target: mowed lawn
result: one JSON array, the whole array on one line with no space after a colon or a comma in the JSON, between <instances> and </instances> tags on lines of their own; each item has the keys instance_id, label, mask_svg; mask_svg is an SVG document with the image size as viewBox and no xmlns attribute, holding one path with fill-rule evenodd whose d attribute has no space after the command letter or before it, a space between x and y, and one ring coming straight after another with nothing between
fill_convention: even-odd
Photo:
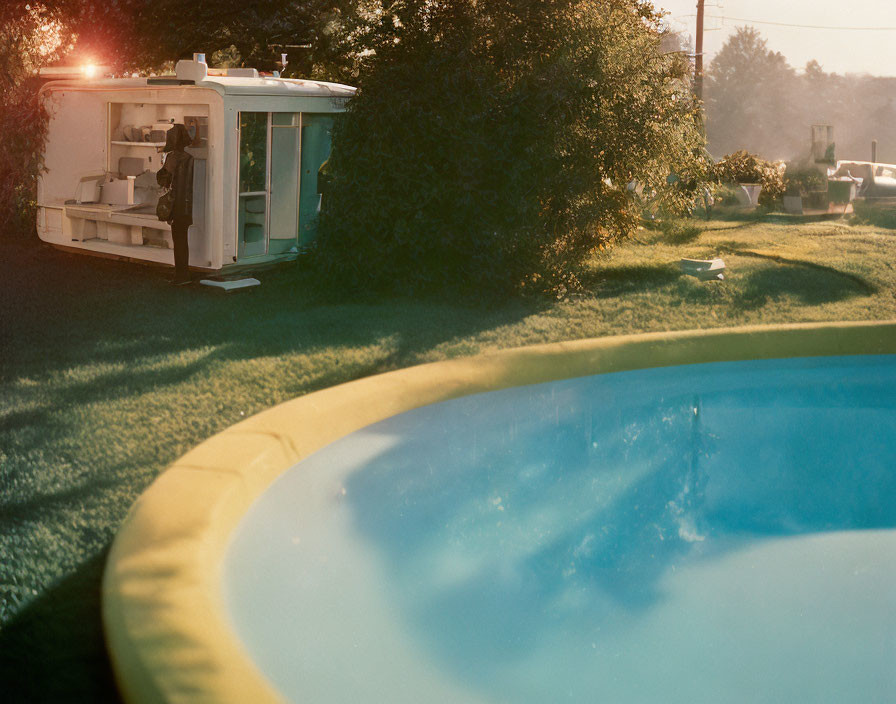
<instances>
[{"instance_id":1,"label":"mowed lawn","mask_svg":"<svg viewBox=\"0 0 896 704\"><path fill-rule=\"evenodd\" d=\"M115 699L101 633L99 588L105 556L117 529L135 498L170 462L211 435L256 412L296 396L375 373L493 349L605 335L797 321L896 319L896 232L844 222L754 221L695 221L663 231L640 229L635 238L592 262L584 278L585 291L562 300L462 303L400 299L333 300L316 290L299 263L259 274L263 286L251 292L225 295L198 287L170 288L159 269L68 254L31 243L0 240L0 627L0 676L6 701L102 701ZM679 275L678 259L722 257L729 268L724 282L703 282Z\"/></svg>"}]
</instances>

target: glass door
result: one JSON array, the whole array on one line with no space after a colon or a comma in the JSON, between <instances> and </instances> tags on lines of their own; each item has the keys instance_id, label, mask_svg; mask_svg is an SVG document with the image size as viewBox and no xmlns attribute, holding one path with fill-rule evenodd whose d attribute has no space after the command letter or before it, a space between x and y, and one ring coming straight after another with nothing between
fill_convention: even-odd
<instances>
[{"instance_id":1,"label":"glass door","mask_svg":"<svg viewBox=\"0 0 896 704\"><path fill-rule=\"evenodd\" d=\"M298 243L299 227L299 196L301 153L302 115L295 113L239 112L239 160L238 224L239 252L240 258L268 254L282 254L294 249Z\"/></svg>"},{"instance_id":2,"label":"glass door","mask_svg":"<svg viewBox=\"0 0 896 704\"><path fill-rule=\"evenodd\" d=\"M269 181L269 126L268 113L256 112L240 112L239 117L239 161L238 226L238 244L240 257L262 255L267 253L268 226L267 220Z\"/></svg>"},{"instance_id":3,"label":"glass door","mask_svg":"<svg viewBox=\"0 0 896 704\"><path fill-rule=\"evenodd\" d=\"M322 199L321 189L318 178L320 168L329 159L331 144L331 133L334 119L329 115L311 114L303 114L301 125L301 183L299 204L301 232L300 237L300 246L306 247L312 243L317 234L317 228Z\"/></svg>"}]
</instances>

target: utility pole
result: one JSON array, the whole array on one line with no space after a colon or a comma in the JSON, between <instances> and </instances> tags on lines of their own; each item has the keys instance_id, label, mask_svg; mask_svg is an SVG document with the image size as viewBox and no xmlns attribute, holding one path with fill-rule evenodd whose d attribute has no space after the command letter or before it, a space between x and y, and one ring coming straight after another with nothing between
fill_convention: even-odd
<instances>
[{"instance_id":1,"label":"utility pole","mask_svg":"<svg viewBox=\"0 0 896 704\"><path fill-rule=\"evenodd\" d=\"M697 0L697 10L695 46L695 93L699 101L703 101L703 45L704 23L704 6L705 0Z\"/></svg>"}]
</instances>

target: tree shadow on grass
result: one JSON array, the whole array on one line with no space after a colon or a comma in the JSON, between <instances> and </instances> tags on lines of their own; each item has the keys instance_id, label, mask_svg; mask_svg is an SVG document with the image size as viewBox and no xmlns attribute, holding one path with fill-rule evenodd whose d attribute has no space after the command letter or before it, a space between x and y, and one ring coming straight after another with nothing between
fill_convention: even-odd
<instances>
[{"instance_id":1,"label":"tree shadow on grass","mask_svg":"<svg viewBox=\"0 0 896 704\"><path fill-rule=\"evenodd\" d=\"M52 415L69 407L139 395L156 389L185 382L192 376L206 368L208 357L183 365L171 365L163 369L117 371L106 374L99 374L83 381L72 381L62 384L52 393L52 404L21 410L12 409L6 414L0 413L0 420L5 431L24 431L37 428L43 433L52 419Z\"/></svg>"},{"instance_id":2,"label":"tree shadow on grass","mask_svg":"<svg viewBox=\"0 0 896 704\"><path fill-rule=\"evenodd\" d=\"M104 551L86 562L16 615L0 632L0 679L3 683L4 700L11 702L120 702L105 649L100 614L100 587L106 555Z\"/></svg>"},{"instance_id":3,"label":"tree shadow on grass","mask_svg":"<svg viewBox=\"0 0 896 704\"><path fill-rule=\"evenodd\" d=\"M723 206L715 206L711 211L711 219L726 222L741 222L751 224L762 222L767 218L769 214L767 210L763 208L759 208L751 210L736 206Z\"/></svg>"},{"instance_id":4,"label":"tree shadow on grass","mask_svg":"<svg viewBox=\"0 0 896 704\"><path fill-rule=\"evenodd\" d=\"M718 302L723 293L722 287L726 286L726 282L716 280L702 281L695 277L682 275L676 283L674 296L676 301L684 304L702 306L712 305Z\"/></svg>"},{"instance_id":5,"label":"tree shadow on grass","mask_svg":"<svg viewBox=\"0 0 896 704\"><path fill-rule=\"evenodd\" d=\"M587 272L580 278L584 286L591 291L592 295L598 298L612 298L623 294L640 293L655 290L671 284L679 278L680 273L676 265L671 263L664 265L650 265L622 266L602 268Z\"/></svg>"},{"instance_id":6,"label":"tree shadow on grass","mask_svg":"<svg viewBox=\"0 0 896 704\"><path fill-rule=\"evenodd\" d=\"M715 250L720 253L719 256L730 253L731 254L744 254L747 243L744 241L732 239L728 239L724 240L720 240L714 243ZM745 254L745 256L749 256L749 254Z\"/></svg>"},{"instance_id":7,"label":"tree shadow on grass","mask_svg":"<svg viewBox=\"0 0 896 704\"><path fill-rule=\"evenodd\" d=\"M752 222L747 222L740 222L736 225L732 225L711 227L704 227L703 232L731 232L750 227L756 223Z\"/></svg>"},{"instance_id":8,"label":"tree shadow on grass","mask_svg":"<svg viewBox=\"0 0 896 704\"><path fill-rule=\"evenodd\" d=\"M744 310L754 310L762 307L771 301L786 297L796 298L802 305L819 305L864 296L870 296L877 292L877 288L860 277L829 267L803 262L792 262L788 260L778 266L763 268L746 274L741 292L734 298L734 306Z\"/></svg>"},{"instance_id":9,"label":"tree shadow on grass","mask_svg":"<svg viewBox=\"0 0 896 704\"><path fill-rule=\"evenodd\" d=\"M44 492L34 495L23 501L5 500L0 504L0 510L3 514L3 523L7 525L18 522L24 523L41 515L45 516L59 509L63 509L73 504L81 504L86 494L95 495L116 487L118 483L112 479L93 479L88 486L78 485L68 488ZM99 529L93 533L100 536Z\"/></svg>"},{"instance_id":10,"label":"tree shadow on grass","mask_svg":"<svg viewBox=\"0 0 896 704\"><path fill-rule=\"evenodd\" d=\"M317 288L301 262L258 274L263 285L249 292L225 294L198 286L175 288L165 284L163 271L47 250L16 257L17 251L0 258L0 326L7 338L0 341L0 381L9 374L20 377L81 364L118 363L212 346L218 358L241 359L315 350L322 347L363 346L392 335L400 339L402 352L413 355L455 338L465 337L485 329L513 323L545 308L546 300L484 302L480 305L460 305L453 301L429 301L369 298L334 301Z\"/></svg>"}]
</instances>

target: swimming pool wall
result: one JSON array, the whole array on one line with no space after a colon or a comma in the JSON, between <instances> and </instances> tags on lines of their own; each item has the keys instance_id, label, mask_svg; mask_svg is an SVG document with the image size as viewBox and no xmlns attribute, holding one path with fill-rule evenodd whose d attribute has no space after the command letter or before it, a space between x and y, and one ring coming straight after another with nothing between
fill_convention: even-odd
<instances>
[{"instance_id":1,"label":"swimming pool wall","mask_svg":"<svg viewBox=\"0 0 896 704\"><path fill-rule=\"evenodd\" d=\"M645 334L575 341L494 352L470 358L433 363L370 377L297 398L254 416L205 441L171 465L136 501L119 531L108 559L103 584L103 617L107 643L120 690L127 702L187 701L242 702L282 701L281 697L252 662L231 627L221 592L221 567L233 531L255 499L284 472L315 451L360 428L414 408L470 394L601 373L686 364L805 356L896 353L896 321L877 323L821 323Z\"/></svg>"}]
</instances>

